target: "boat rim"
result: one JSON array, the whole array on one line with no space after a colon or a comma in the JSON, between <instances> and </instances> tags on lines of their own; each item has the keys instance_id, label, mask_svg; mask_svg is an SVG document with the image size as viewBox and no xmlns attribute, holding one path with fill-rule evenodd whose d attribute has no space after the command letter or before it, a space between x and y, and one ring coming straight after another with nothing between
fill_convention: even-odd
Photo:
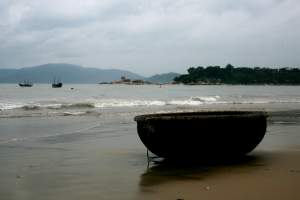
<instances>
[{"instance_id":1,"label":"boat rim","mask_svg":"<svg viewBox=\"0 0 300 200\"><path fill-rule=\"evenodd\" d=\"M225 110L221 110L223 111L204 111L184 112L178 112L162 113L148 114L136 116L134 119L135 121L158 120L186 120L210 118L235 118L254 117L258 117L258 116L267 118L268 116L266 111L260 111L262 110L257 111L253 111L253 110L249 111L245 110L239 111Z\"/></svg>"}]
</instances>

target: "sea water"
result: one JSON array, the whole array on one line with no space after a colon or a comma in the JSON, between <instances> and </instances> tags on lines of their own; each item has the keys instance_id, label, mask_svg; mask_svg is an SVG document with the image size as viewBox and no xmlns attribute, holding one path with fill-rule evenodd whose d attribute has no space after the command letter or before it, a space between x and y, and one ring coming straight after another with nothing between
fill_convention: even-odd
<instances>
[{"instance_id":1,"label":"sea water","mask_svg":"<svg viewBox=\"0 0 300 200\"><path fill-rule=\"evenodd\" d=\"M199 107L207 105L218 105L222 104L226 105L241 104L280 104L293 103L300 104L300 86L242 86L220 85L213 86L207 85L192 86L176 85L165 85L161 86L155 85L108 85L86 84L66 84L61 88L52 89L50 85L44 84L36 84L31 88L22 88L16 85L10 84L0 84L0 117L31 116L79 115L87 115L95 113L100 113L104 110L111 109L124 109L133 110L138 107L154 107L163 109L173 106L182 106Z\"/></svg>"}]
</instances>

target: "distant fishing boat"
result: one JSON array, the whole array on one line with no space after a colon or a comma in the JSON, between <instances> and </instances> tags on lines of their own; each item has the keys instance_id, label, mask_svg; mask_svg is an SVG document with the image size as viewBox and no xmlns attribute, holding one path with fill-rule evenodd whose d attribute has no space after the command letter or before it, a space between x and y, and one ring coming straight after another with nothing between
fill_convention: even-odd
<instances>
[{"instance_id":1,"label":"distant fishing boat","mask_svg":"<svg viewBox=\"0 0 300 200\"><path fill-rule=\"evenodd\" d=\"M63 84L60 79L55 79L55 77L52 84L52 88L60 88L64 85Z\"/></svg>"},{"instance_id":2,"label":"distant fishing boat","mask_svg":"<svg viewBox=\"0 0 300 200\"><path fill-rule=\"evenodd\" d=\"M28 81L23 80L25 81L19 83L19 86L22 87L32 87L33 85L33 83Z\"/></svg>"}]
</instances>

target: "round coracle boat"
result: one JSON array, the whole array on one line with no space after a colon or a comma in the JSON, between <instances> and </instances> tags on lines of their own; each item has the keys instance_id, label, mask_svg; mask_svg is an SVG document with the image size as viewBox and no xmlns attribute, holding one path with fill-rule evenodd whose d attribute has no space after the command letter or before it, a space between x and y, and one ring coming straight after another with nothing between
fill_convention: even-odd
<instances>
[{"instance_id":1,"label":"round coracle boat","mask_svg":"<svg viewBox=\"0 0 300 200\"><path fill-rule=\"evenodd\" d=\"M137 129L139 137L148 150L160 157L167 158L192 158L194 159L210 157L221 157L242 156L252 151L261 141L265 135L267 124L266 120L267 114L261 111L212 111L208 112L195 112L175 113L153 114L136 116L134 119L137 123Z\"/></svg>"}]
</instances>

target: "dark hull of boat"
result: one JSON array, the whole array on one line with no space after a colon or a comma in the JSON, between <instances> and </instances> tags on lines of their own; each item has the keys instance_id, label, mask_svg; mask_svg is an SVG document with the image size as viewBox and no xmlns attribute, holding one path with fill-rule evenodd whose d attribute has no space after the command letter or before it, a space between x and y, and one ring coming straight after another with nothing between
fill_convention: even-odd
<instances>
[{"instance_id":1,"label":"dark hull of boat","mask_svg":"<svg viewBox=\"0 0 300 200\"><path fill-rule=\"evenodd\" d=\"M20 87L32 87L34 85L32 84L19 84Z\"/></svg>"},{"instance_id":2,"label":"dark hull of boat","mask_svg":"<svg viewBox=\"0 0 300 200\"><path fill-rule=\"evenodd\" d=\"M52 84L52 88L60 88L64 85L62 83L58 83L56 84Z\"/></svg>"},{"instance_id":3,"label":"dark hull of boat","mask_svg":"<svg viewBox=\"0 0 300 200\"><path fill-rule=\"evenodd\" d=\"M267 116L265 112L255 111L224 111L220 112L203 112L181 113L173 113L146 115L136 116L138 134L141 140L148 149L153 153L161 157L168 158L190 158L194 159L203 158L225 158L245 155L253 150L261 141L265 135L267 124L266 120Z\"/></svg>"}]
</instances>

